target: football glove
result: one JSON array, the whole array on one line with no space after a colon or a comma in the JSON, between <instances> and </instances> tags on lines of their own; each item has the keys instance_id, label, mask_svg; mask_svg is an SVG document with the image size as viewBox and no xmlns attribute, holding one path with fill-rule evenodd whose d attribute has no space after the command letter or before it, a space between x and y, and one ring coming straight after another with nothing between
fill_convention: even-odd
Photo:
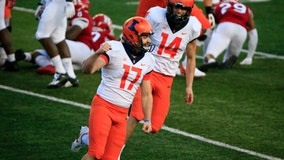
<instances>
[{"instance_id":1,"label":"football glove","mask_svg":"<svg viewBox=\"0 0 284 160\"><path fill-rule=\"evenodd\" d=\"M208 19L211 25L211 29L214 29L216 27L216 23L215 16L214 16L212 7L205 7L206 12L207 16Z\"/></svg>"},{"instance_id":2,"label":"football glove","mask_svg":"<svg viewBox=\"0 0 284 160\"><path fill-rule=\"evenodd\" d=\"M67 5L65 9L67 19L68 18L70 18L74 16L75 14L75 9L74 4L71 0L71 2L69 1L65 2L67 3Z\"/></svg>"},{"instance_id":3,"label":"football glove","mask_svg":"<svg viewBox=\"0 0 284 160\"><path fill-rule=\"evenodd\" d=\"M34 15L36 18L36 20L40 20L42 14L44 9L44 5L42 3L38 3L38 6L34 14Z\"/></svg>"}]
</instances>

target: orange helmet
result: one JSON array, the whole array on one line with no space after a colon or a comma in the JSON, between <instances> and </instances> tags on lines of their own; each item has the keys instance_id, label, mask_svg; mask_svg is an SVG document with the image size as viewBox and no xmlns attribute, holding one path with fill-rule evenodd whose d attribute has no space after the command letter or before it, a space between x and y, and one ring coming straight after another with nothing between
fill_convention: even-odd
<instances>
[{"instance_id":1,"label":"orange helmet","mask_svg":"<svg viewBox=\"0 0 284 160\"><path fill-rule=\"evenodd\" d=\"M171 21L172 19L173 23L181 23L187 20L190 15L194 4L194 0L169 0L167 7L167 16ZM174 7L177 8L179 8L187 11L185 15L181 16L174 15L173 13L173 9Z\"/></svg>"},{"instance_id":2,"label":"orange helmet","mask_svg":"<svg viewBox=\"0 0 284 160\"><path fill-rule=\"evenodd\" d=\"M123 25L122 38L125 42L130 44L136 51L136 54L139 54L144 53L149 50L152 49L153 49L154 46L152 44L148 44L148 45L150 49L145 49L140 38L141 35L146 34L153 34L153 32L152 25L146 19L142 17L137 16L135 17L129 18L128 21L127 19Z\"/></svg>"},{"instance_id":3,"label":"orange helmet","mask_svg":"<svg viewBox=\"0 0 284 160\"><path fill-rule=\"evenodd\" d=\"M101 14L97 14L92 18L93 20L93 30L98 31L96 30L100 30L109 34L114 35L113 26L113 24L111 18L105 14L99 13Z\"/></svg>"},{"instance_id":4,"label":"orange helmet","mask_svg":"<svg viewBox=\"0 0 284 160\"><path fill-rule=\"evenodd\" d=\"M136 16L137 17L128 18L130 19L126 20L123 26L123 38L132 43L133 44L137 44L135 43L139 42L139 36L143 34L153 34L153 30L151 25L146 19L142 17Z\"/></svg>"},{"instance_id":5,"label":"orange helmet","mask_svg":"<svg viewBox=\"0 0 284 160\"><path fill-rule=\"evenodd\" d=\"M76 10L89 10L90 6L90 4L89 0L73 0L74 5Z\"/></svg>"}]
</instances>

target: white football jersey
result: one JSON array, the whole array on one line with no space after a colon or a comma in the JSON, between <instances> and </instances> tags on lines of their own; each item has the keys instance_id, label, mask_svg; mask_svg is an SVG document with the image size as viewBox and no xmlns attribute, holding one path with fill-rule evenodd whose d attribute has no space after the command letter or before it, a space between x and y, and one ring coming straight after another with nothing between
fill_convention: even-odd
<instances>
[{"instance_id":1,"label":"white football jersey","mask_svg":"<svg viewBox=\"0 0 284 160\"><path fill-rule=\"evenodd\" d=\"M145 53L144 57L135 63L130 58L126 52L121 42L117 41L107 41L111 45L112 49L106 53L109 59L108 64L102 68L101 72L102 76L102 80L98 88L97 93L104 99L114 104L122 107L129 108L132 103L135 94L145 75L153 70L154 65L155 61L153 56L149 52Z\"/></svg>"},{"instance_id":2,"label":"white football jersey","mask_svg":"<svg viewBox=\"0 0 284 160\"><path fill-rule=\"evenodd\" d=\"M151 53L154 55L156 63L155 62L154 71L170 76L175 76L177 67L178 69L179 62L185 52L187 44L195 39L200 35L201 31L201 25L197 18L192 16L189 17L189 20L185 27L174 33L172 31L167 21L166 16L166 12L167 12L165 8L158 7L154 7L149 10L149 14L145 17L152 25L154 33L151 37L152 43L156 45L155 50Z\"/></svg>"}]
</instances>

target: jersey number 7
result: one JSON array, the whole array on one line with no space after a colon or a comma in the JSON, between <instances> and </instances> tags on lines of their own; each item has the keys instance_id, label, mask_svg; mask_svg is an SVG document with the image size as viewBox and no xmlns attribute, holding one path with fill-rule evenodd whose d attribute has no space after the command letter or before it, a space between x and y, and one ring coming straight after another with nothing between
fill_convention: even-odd
<instances>
[{"instance_id":1,"label":"jersey number 7","mask_svg":"<svg viewBox=\"0 0 284 160\"><path fill-rule=\"evenodd\" d=\"M134 84L137 82L141 75L142 69L135 67L131 67L128 65L124 64L123 67L125 71L122 78L121 79L120 88L124 89L125 87L125 83L127 79L129 73L132 71L137 73L136 76L131 82L127 88L127 90L131 90L132 89Z\"/></svg>"}]
</instances>

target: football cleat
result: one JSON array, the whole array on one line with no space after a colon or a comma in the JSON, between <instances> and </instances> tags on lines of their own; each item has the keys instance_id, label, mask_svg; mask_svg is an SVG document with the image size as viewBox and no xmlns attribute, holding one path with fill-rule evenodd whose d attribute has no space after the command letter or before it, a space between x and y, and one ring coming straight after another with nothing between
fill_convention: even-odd
<instances>
[{"instance_id":1,"label":"football cleat","mask_svg":"<svg viewBox=\"0 0 284 160\"><path fill-rule=\"evenodd\" d=\"M26 56L24 53L25 52L21 49L17 49L15 52L15 55L16 61L25 60Z\"/></svg>"},{"instance_id":2,"label":"football cleat","mask_svg":"<svg viewBox=\"0 0 284 160\"><path fill-rule=\"evenodd\" d=\"M216 62L208 63L204 64L197 68L199 69L199 70L203 72L207 72L210 68L217 68L219 66L218 62L214 61Z\"/></svg>"},{"instance_id":3,"label":"football cleat","mask_svg":"<svg viewBox=\"0 0 284 160\"><path fill-rule=\"evenodd\" d=\"M18 71L19 69L18 65L16 61L10 62L7 60L6 60L3 66L3 70L6 71Z\"/></svg>"},{"instance_id":4,"label":"football cleat","mask_svg":"<svg viewBox=\"0 0 284 160\"><path fill-rule=\"evenodd\" d=\"M73 78L69 77L68 81L65 83L64 87L78 87L79 85L79 80L77 78Z\"/></svg>"},{"instance_id":5,"label":"football cleat","mask_svg":"<svg viewBox=\"0 0 284 160\"><path fill-rule=\"evenodd\" d=\"M37 69L36 70L37 73L40 74L47 75L51 75L55 74L56 70L55 72L55 67L52 65L48 65L46 66L40 67Z\"/></svg>"},{"instance_id":6,"label":"football cleat","mask_svg":"<svg viewBox=\"0 0 284 160\"><path fill-rule=\"evenodd\" d=\"M71 151L74 152L78 152L83 146L87 146L86 145L82 143L82 139L83 135L85 135L89 133L89 128L86 126L82 126L80 130L80 132L78 138L73 141L71 147Z\"/></svg>"},{"instance_id":7,"label":"football cleat","mask_svg":"<svg viewBox=\"0 0 284 160\"><path fill-rule=\"evenodd\" d=\"M238 58L234 55L233 55L230 57L218 67L221 69L227 69L232 68L235 63L236 65L237 59Z\"/></svg>"},{"instance_id":8,"label":"football cleat","mask_svg":"<svg viewBox=\"0 0 284 160\"><path fill-rule=\"evenodd\" d=\"M251 65L252 63L252 58L248 57L247 57L242 61L241 60L240 65Z\"/></svg>"},{"instance_id":9,"label":"football cleat","mask_svg":"<svg viewBox=\"0 0 284 160\"><path fill-rule=\"evenodd\" d=\"M195 78L201 78L206 76L206 73L205 73L201 71L197 68L195 68L194 77Z\"/></svg>"}]
</instances>

